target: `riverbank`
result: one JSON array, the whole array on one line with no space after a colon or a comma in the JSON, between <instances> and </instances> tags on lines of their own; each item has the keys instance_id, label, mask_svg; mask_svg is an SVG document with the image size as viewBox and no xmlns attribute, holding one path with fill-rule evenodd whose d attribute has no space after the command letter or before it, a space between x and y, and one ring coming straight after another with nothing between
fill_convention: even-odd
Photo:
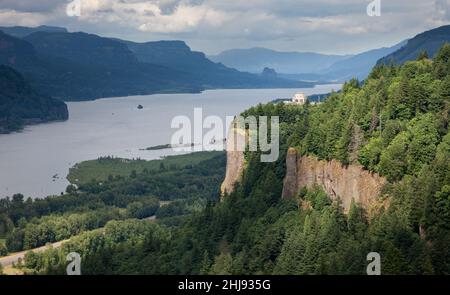
<instances>
[{"instance_id":1,"label":"riverbank","mask_svg":"<svg viewBox=\"0 0 450 295\"><path fill-rule=\"evenodd\" d=\"M193 112L195 107L202 107L204 119L208 116L217 116L225 120L226 116L234 116L259 103L267 103L278 97L290 97L295 93L300 91L308 95L319 93L329 93L332 89L339 90L342 85L321 85L312 88L274 89L209 90L198 94L165 94L112 98L91 101L67 103L70 115L68 121L28 126L20 133L14 133L0 136L0 162L2 163L0 171L0 198L20 193L26 197L41 198L51 195L60 195L70 183L66 178L71 167L80 162L107 156L119 158L152 160L167 156L180 154L172 149L156 150L141 150L145 148L170 143L171 137L176 130L171 128L172 119L181 115L186 116L193 121ZM146 107L141 111L135 107L140 104ZM51 178L56 174L62 177L55 180Z\"/></svg>"}]
</instances>

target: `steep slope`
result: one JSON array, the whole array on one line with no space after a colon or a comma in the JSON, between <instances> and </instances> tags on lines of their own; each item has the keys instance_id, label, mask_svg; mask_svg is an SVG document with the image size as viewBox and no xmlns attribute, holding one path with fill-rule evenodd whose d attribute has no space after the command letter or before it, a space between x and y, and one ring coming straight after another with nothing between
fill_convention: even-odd
<instances>
[{"instance_id":1,"label":"steep slope","mask_svg":"<svg viewBox=\"0 0 450 295\"><path fill-rule=\"evenodd\" d=\"M323 104L313 106L269 105L255 107L245 112L244 116L255 115L280 116L280 147L288 152L277 163L263 164L259 163L259 153L245 153L246 166L239 181L234 184L236 188L222 203L230 210L246 209L241 213L242 221L237 227L235 219L228 219L228 225L237 229L231 245L239 248L232 257L233 261L253 252L247 248L255 243L253 232L259 230L265 233L262 244L271 247L284 238L276 231L286 229L268 226L262 228L256 224L260 222L288 224L287 237L278 253L271 248L264 261L258 269L279 274L327 274L346 273L355 265L354 273L363 272L364 266L358 264L374 249L384 257L382 274L448 273L450 262L448 250L450 243L450 156L450 135L448 130L450 109L450 44L442 47L433 60L425 58L398 66L381 65L373 70L363 85L354 80L345 84L341 93L333 93ZM293 215L303 220L300 226L288 217L290 212L278 219L271 219L277 204L273 194L293 200L298 204ZM250 219L264 202L272 204L262 219ZM283 193L278 194L278 184L284 179ZM270 232L274 233L272 243L264 244L270 237ZM237 172L236 165L227 167ZM280 167L286 168L281 178ZM335 267L335 263L340 264L345 268ZM418 253L411 258L410 252ZM261 249L261 244L253 249ZM220 266L217 262L212 268ZM286 161L282 167L280 161Z\"/></svg>"},{"instance_id":2,"label":"steep slope","mask_svg":"<svg viewBox=\"0 0 450 295\"><path fill-rule=\"evenodd\" d=\"M22 76L11 68L6 66L0 65L0 133L18 130L25 124L47 122L57 120L66 120L68 117L68 112L66 104L61 101L37 94L26 82Z\"/></svg>"},{"instance_id":3,"label":"steep slope","mask_svg":"<svg viewBox=\"0 0 450 295\"><path fill-rule=\"evenodd\" d=\"M200 52L195 52L190 49L184 41L160 41L141 43L119 40L122 42L132 51L141 62L163 65L180 69L184 71L194 72L203 69L206 71L217 68L218 65L208 60L204 54Z\"/></svg>"},{"instance_id":4,"label":"steep slope","mask_svg":"<svg viewBox=\"0 0 450 295\"><path fill-rule=\"evenodd\" d=\"M345 212L349 212L353 201L368 210L377 205L377 201L382 189L387 182L385 178L364 170L363 166L355 164L344 166L336 160L326 161L317 159L316 157L299 155L296 150L291 148L288 152L286 159L286 176L284 180L283 193L283 198L295 198L298 192L303 188L314 189L315 186L319 186L334 200L339 199Z\"/></svg>"},{"instance_id":5,"label":"steep slope","mask_svg":"<svg viewBox=\"0 0 450 295\"><path fill-rule=\"evenodd\" d=\"M215 56L210 56L209 58L214 61L223 63L227 66L235 68L239 70L257 73L261 73L266 67L275 69L278 73L288 74L315 73L324 70L336 62L350 57L352 56L332 55L328 55L306 52L280 52L264 48L251 48L249 49L236 49L225 51Z\"/></svg>"},{"instance_id":6,"label":"steep slope","mask_svg":"<svg viewBox=\"0 0 450 295\"><path fill-rule=\"evenodd\" d=\"M378 61L378 63L391 64L389 63L402 64L408 61L415 60L421 52L426 51L430 58L434 57L443 44L450 41L450 25L447 25L421 33L416 36L408 41L407 44L398 50L384 57Z\"/></svg>"},{"instance_id":7,"label":"steep slope","mask_svg":"<svg viewBox=\"0 0 450 295\"><path fill-rule=\"evenodd\" d=\"M367 253L378 252L382 260L381 275L448 274L450 269L450 135L448 131L450 102L450 44L432 60L423 59L400 66L381 66L374 69L363 85L353 80L344 85L342 92L332 94L324 103L317 105L292 105L275 104L259 105L244 112L243 116L278 116L280 121L280 157L273 163L261 163L261 152L241 152L246 163L235 187L220 203L209 202L193 214L159 219L157 223L142 221L119 221L108 224L106 229L83 234L71 240L68 246L35 255L25 262L28 269L39 274L65 274L67 262L57 258L76 250L84 259L83 274L133 274L290 275L367 275ZM196 194L218 178L196 180L190 168L176 170L169 180L175 191L163 185L150 185L149 178L156 175L150 172L133 173L128 177L113 177L102 183L91 183L77 191L76 197L69 194L67 201L88 199L97 204L122 202L130 198L166 193L170 198L182 188ZM13 229L7 240L7 246L24 245L23 240L44 242L49 239L47 234L36 234L39 218L28 218L28 226ZM20 206L4 205L6 217L17 222L25 212L35 213L32 206L37 203L23 202L17 197L12 201ZM294 183L291 198L282 198L283 184L286 175L292 175L295 181L306 186L301 188ZM365 196L386 205L369 212L364 204ZM50 230L64 220L59 210L57 218L43 224ZM199 175L209 175L210 166L223 168L224 162L208 163ZM350 201L349 210L344 210L337 199L337 195ZM243 158L236 160L229 168L239 173ZM218 186L208 192L210 199L216 201ZM386 181L381 196L377 196L379 185ZM51 201L64 203L64 197L55 197ZM360 203L351 201L352 196L361 196ZM228 174L232 181L237 174ZM168 169L161 166L159 174ZM137 206L127 206L127 211Z\"/></svg>"},{"instance_id":8,"label":"steep slope","mask_svg":"<svg viewBox=\"0 0 450 295\"><path fill-rule=\"evenodd\" d=\"M393 46L377 49L372 50L361 53L349 58L335 63L330 67L321 73L332 80L346 81L350 79L355 78L362 80L366 79L372 69L376 64L379 59L392 53L396 51L406 44L407 41L403 41Z\"/></svg>"}]
</instances>

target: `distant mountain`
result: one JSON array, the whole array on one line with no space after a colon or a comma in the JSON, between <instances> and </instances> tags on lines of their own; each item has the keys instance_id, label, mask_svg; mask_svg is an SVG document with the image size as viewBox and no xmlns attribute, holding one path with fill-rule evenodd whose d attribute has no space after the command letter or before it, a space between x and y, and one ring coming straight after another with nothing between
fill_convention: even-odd
<instances>
[{"instance_id":1,"label":"distant mountain","mask_svg":"<svg viewBox=\"0 0 450 295\"><path fill-rule=\"evenodd\" d=\"M199 92L202 88L187 73L163 66L144 63L140 63L133 53L122 43L110 39L84 33L54 33L38 32L30 35L21 40L6 35L2 36L12 45L6 47L11 50L0 50L0 61L3 56L2 63L8 64L23 72L36 87L45 93L67 100L79 100L113 96L123 96L137 94L146 94L160 92ZM9 55L5 56L8 52L14 55Z\"/></svg>"},{"instance_id":2,"label":"distant mountain","mask_svg":"<svg viewBox=\"0 0 450 295\"><path fill-rule=\"evenodd\" d=\"M366 78L379 59L396 51L406 44L407 41L403 41L391 47L385 47L364 52L356 55L347 59L334 63L333 65L321 72L327 79L331 80L346 81L350 79L355 78L362 80Z\"/></svg>"},{"instance_id":3,"label":"distant mountain","mask_svg":"<svg viewBox=\"0 0 450 295\"><path fill-rule=\"evenodd\" d=\"M314 81L321 83L328 81L342 82L352 78L365 79L374 65L381 58L396 51L406 44L406 40L391 47L376 49L353 55L326 55L314 53L286 52L279 52L263 48L241 49L237 49L225 51L218 55L209 57L214 61L221 62L228 66L234 67L240 70L244 70L252 72L261 72L265 68L272 68L279 73L278 77L300 81Z\"/></svg>"},{"instance_id":4,"label":"distant mountain","mask_svg":"<svg viewBox=\"0 0 450 295\"><path fill-rule=\"evenodd\" d=\"M371 50L357 54L336 62L329 67L316 72L309 73L287 74L283 73L278 75L280 77L294 80L309 81L314 81L317 83L324 83L328 81L339 82L344 82L354 78L361 80L366 79L372 68L376 65L378 60L383 57L396 51L406 44L407 41L403 41L391 47L385 47L378 49Z\"/></svg>"},{"instance_id":5,"label":"distant mountain","mask_svg":"<svg viewBox=\"0 0 450 295\"><path fill-rule=\"evenodd\" d=\"M23 74L32 87L42 94L65 100L85 100L105 97L135 95L162 92L197 92L201 89L192 83L191 79L187 74L163 67L155 65L140 64L130 51L122 44L118 42L113 42L109 39L83 33L54 33L38 32L27 36L25 40L13 37L0 32L0 41L3 45L0 49L0 63L10 66Z\"/></svg>"},{"instance_id":6,"label":"distant mountain","mask_svg":"<svg viewBox=\"0 0 450 295\"><path fill-rule=\"evenodd\" d=\"M278 74L274 69L270 68L266 68L268 67L264 68L261 74L261 76L270 77L278 77Z\"/></svg>"},{"instance_id":7,"label":"distant mountain","mask_svg":"<svg viewBox=\"0 0 450 295\"><path fill-rule=\"evenodd\" d=\"M36 63L37 57L36 52L33 46L29 43L23 40L6 34L0 31L0 41L2 45L0 48L0 64L4 64L9 65L16 67L25 67L32 64Z\"/></svg>"},{"instance_id":8,"label":"distant mountain","mask_svg":"<svg viewBox=\"0 0 450 295\"><path fill-rule=\"evenodd\" d=\"M310 83L295 82L285 79L281 79L277 77L258 76L253 74L243 72L227 67L222 64L213 62L206 57L204 53L192 51L184 41L161 41L141 43L119 40L126 45L136 56L140 62L154 64L171 68L187 73L198 83L204 88L246 88L253 87L257 88L280 87L307 87L311 85Z\"/></svg>"},{"instance_id":9,"label":"distant mountain","mask_svg":"<svg viewBox=\"0 0 450 295\"><path fill-rule=\"evenodd\" d=\"M0 133L4 133L21 129L25 124L46 122L56 120L66 120L68 117L68 112L66 104L62 101L43 96L34 91L20 74L11 68L0 64Z\"/></svg>"},{"instance_id":10,"label":"distant mountain","mask_svg":"<svg viewBox=\"0 0 450 295\"><path fill-rule=\"evenodd\" d=\"M108 38L103 38L96 35L79 32L74 33L60 32L56 33L52 32L35 32L22 39L32 44L36 51L41 55L67 59L74 62L93 65L92 64L116 67L114 66L135 65L139 63L134 54L130 51L126 45Z\"/></svg>"},{"instance_id":11,"label":"distant mountain","mask_svg":"<svg viewBox=\"0 0 450 295\"><path fill-rule=\"evenodd\" d=\"M275 69L278 73L289 74L312 73L316 73L326 69L335 63L348 58L352 55L329 55L307 52L280 52L264 48L251 48L249 49L234 49L225 51L217 55L208 57L213 61L222 63L227 66L235 68L242 71L246 71L254 73L261 73L265 67Z\"/></svg>"},{"instance_id":12,"label":"distant mountain","mask_svg":"<svg viewBox=\"0 0 450 295\"><path fill-rule=\"evenodd\" d=\"M426 51L430 58L434 57L443 44L450 41L450 25L446 26L442 26L422 33L409 40L403 47L379 60L378 64L379 63L390 64L388 63L402 64L407 61L412 60L416 60L419 55L422 51Z\"/></svg>"},{"instance_id":13,"label":"distant mountain","mask_svg":"<svg viewBox=\"0 0 450 295\"><path fill-rule=\"evenodd\" d=\"M36 32L67 32L66 28L59 27L49 26L42 25L44 26L32 27L15 26L13 27L0 27L0 30L9 35L21 38Z\"/></svg>"},{"instance_id":14,"label":"distant mountain","mask_svg":"<svg viewBox=\"0 0 450 295\"><path fill-rule=\"evenodd\" d=\"M182 41L137 43L107 38L81 32L74 33L37 31L21 38L11 36L0 31L0 63L10 66L23 74L33 87L43 94L65 100L85 100L106 97L150 94L158 93L193 92L214 88L242 88L303 87L311 84L273 77L264 77L238 71L210 61L202 53L194 52Z\"/></svg>"},{"instance_id":15,"label":"distant mountain","mask_svg":"<svg viewBox=\"0 0 450 295\"><path fill-rule=\"evenodd\" d=\"M139 61L147 63L162 65L167 66L185 71L192 71L192 69L217 69L217 64L212 62L206 58L204 54L200 52L195 52L190 49L184 41L159 41L140 43L116 39L124 44L135 54Z\"/></svg>"}]
</instances>

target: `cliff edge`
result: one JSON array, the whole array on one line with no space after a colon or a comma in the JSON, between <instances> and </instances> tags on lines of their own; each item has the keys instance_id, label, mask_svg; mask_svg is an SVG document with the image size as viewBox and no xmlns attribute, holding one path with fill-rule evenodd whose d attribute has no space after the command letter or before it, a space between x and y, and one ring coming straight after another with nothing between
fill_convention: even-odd
<instances>
[{"instance_id":1,"label":"cliff edge","mask_svg":"<svg viewBox=\"0 0 450 295\"><path fill-rule=\"evenodd\" d=\"M363 169L362 165L353 165L343 166L340 162L335 160L327 161L310 156L300 156L295 149L290 148L287 155L286 162L286 176L284 180L284 184L282 198L291 198L295 196L301 188L307 187L308 188L318 185L333 199L340 199L345 212L349 211L352 199L353 199L363 207L368 209L375 204L383 186L387 183L387 180L381 176Z\"/></svg>"},{"instance_id":2,"label":"cliff edge","mask_svg":"<svg viewBox=\"0 0 450 295\"><path fill-rule=\"evenodd\" d=\"M241 131L239 128L232 127L229 131L227 138L226 150L227 152L227 158L226 173L225 178L221 186L221 194L223 198L225 194L231 193L234 189L235 184L241 180L244 169L244 165L245 161L244 152L239 150L238 146L239 142L246 140L245 131Z\"/></svg>"}]
</instances>

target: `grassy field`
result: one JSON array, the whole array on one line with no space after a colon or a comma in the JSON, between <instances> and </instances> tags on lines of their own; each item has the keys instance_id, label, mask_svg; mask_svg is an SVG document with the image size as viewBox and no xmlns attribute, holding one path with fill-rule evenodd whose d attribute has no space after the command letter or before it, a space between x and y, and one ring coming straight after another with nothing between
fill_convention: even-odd
<instances>
[{"instance_id":1,"label":"grassy field","mask_svg":"<svg viewBox=\"0 0 450 295\"><path fill-rule=\"evenodd\" d=\"M139 173L146 169L150 171L159 171L162 165L167 168L182 168L188 165L193 165L212 158L223 153L215 151L216 152L201 152L177 156L170 156L160 160L153 160L149 161L141 160L129 160L118 158L102 158L95 160L87 161L76 164L73 168L70 169L67 179L73 184L83 184L89 182L94 179L97 181L104 181L110 176L130 176L133 170Z\"/></svg>"}]
</instances>

